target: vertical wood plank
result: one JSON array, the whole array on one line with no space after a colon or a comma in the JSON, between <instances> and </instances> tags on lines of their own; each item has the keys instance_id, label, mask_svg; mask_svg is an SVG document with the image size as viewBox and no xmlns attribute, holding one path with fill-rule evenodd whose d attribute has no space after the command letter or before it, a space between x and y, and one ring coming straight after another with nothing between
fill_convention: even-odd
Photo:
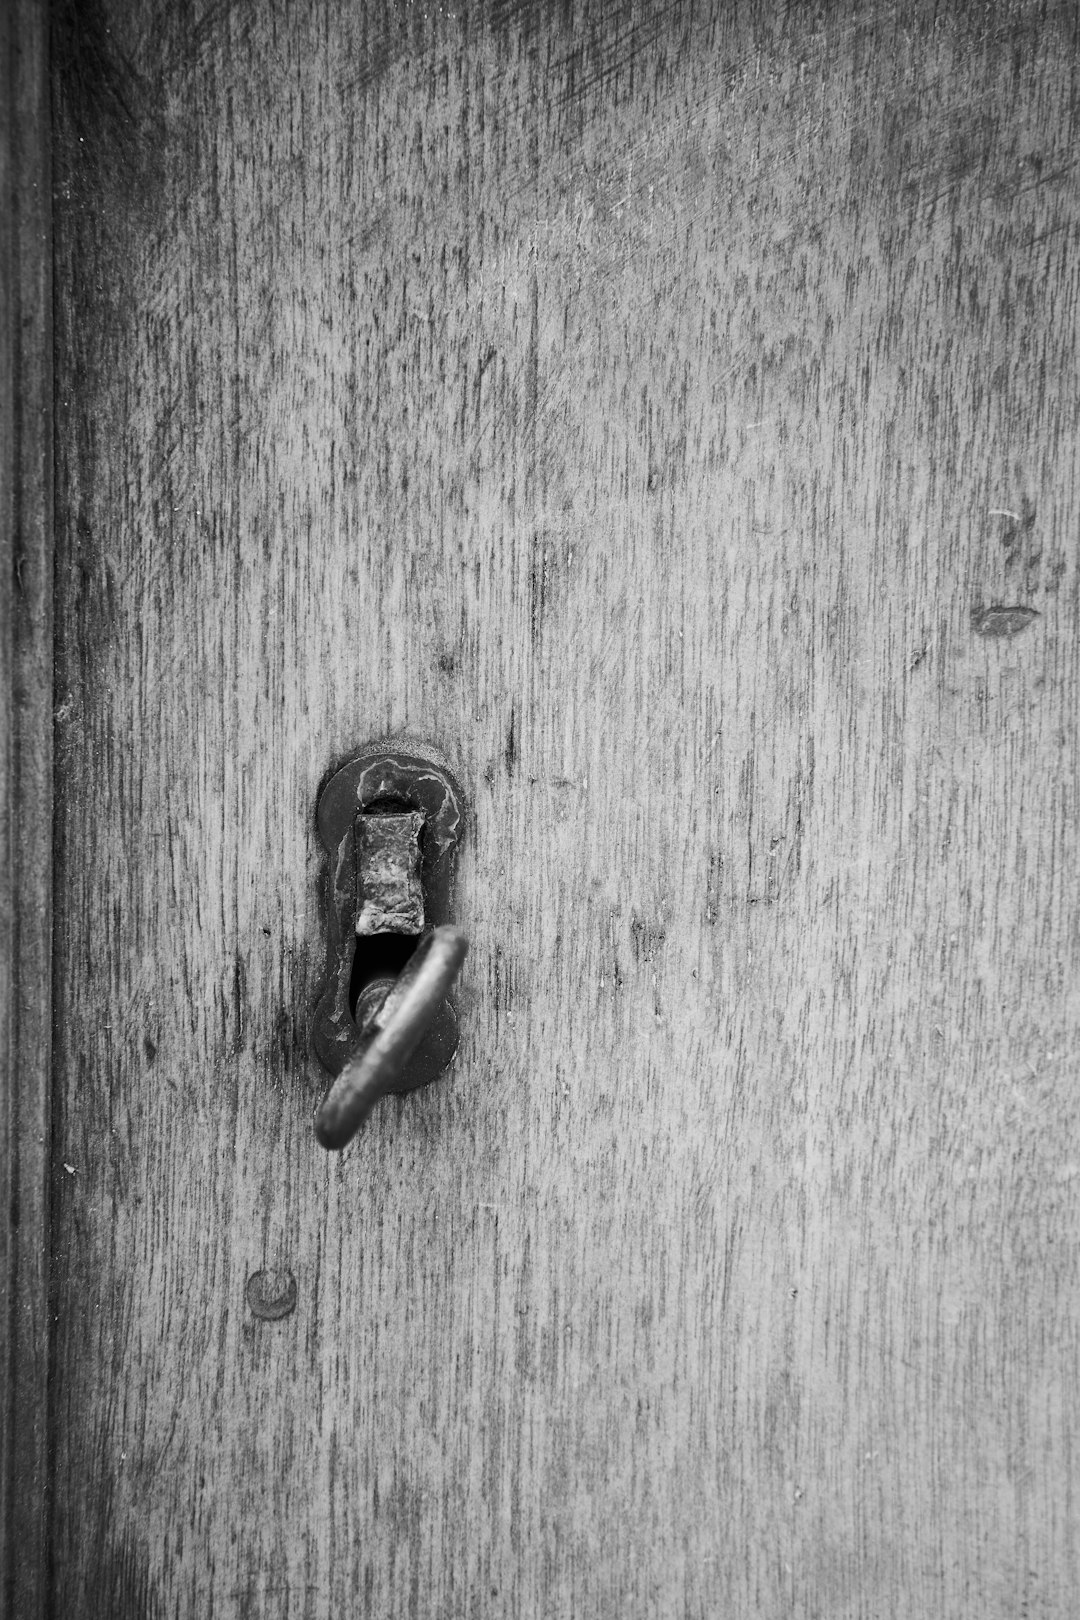
<instances>
[{"instance_id":1,"label":"vertical wood plank","mask_svg":"<svg viewBox=\"0 0 1080 1620\"><path fill-rule=\"evenodd\" d=\"M0 590L0 843L3 851L0 902L0 1245L3 1306L0 1315L0 1578L4 1613L30 1620L45 1611L48 1174L51 1061L53 531L52 522L51 186L46 6L37 0L14 0L0 15L0 441L0 529L4 578Z\"/></svg>"},{"instance_id":2,"label":"vertical wood plank","mask_svg":"<svg viewBox=\"0 0 1080 1620\"><path fill-rule=\"evenodd\" d=\"M56 1607L84 1615L475 1615L1069 1615L1080 1580L1074 1525L1078 1374L1080 618L1080 312L1076 16L1055 6L494 5L487 9L325 4L111 8L114 71L71 177L60 242L60 721L57 1128ZM307 1026L324 970L313 804L329 764L367 735L408 731L443 744L470 798L458 917L471 936L455 1076L377 1116L342 1157L313 1146Z\"/></svg>"}]
</instances>

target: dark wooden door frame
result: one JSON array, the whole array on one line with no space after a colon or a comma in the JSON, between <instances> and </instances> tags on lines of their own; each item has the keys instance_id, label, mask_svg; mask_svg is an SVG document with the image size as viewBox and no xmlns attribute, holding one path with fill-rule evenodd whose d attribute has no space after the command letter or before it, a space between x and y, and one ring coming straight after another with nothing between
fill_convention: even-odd
<instances>
[{"instance_id":1,"label":"dark wooden door frame","mask_svg":"<svg viewBox=\"0 0 1080 1620\"><path fill-rule=\"evenodd\" d=\"M0 514L5 576L0 593L0 729L4 758L0 781L0 831L4 847L0 901L0 1188L4 1302L0 1319L0 1382L4 1391L0 1438L0 1614L32 1620L45 1610L47 1499L48 1232L50 1150L53 726L52 255L48 6L45 0L11 0L0 8Z\"/></svg>"}]
</instances>

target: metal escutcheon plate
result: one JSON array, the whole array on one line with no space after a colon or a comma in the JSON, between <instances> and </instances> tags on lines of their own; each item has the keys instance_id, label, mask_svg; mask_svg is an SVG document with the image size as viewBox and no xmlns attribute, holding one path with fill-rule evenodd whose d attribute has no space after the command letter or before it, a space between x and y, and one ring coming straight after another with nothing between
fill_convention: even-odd
<instances>
[{"instance_id":1,"label":"metal escutcheon plate","mask_svg":"<svg viewBox=\"0 0 1080 1620\"><path fill-rule=\"evenodd\" d=\"M329 938L328 985L316 1008L312 1034L313 1051L331 1075L338 1076L363 1039L350 1009L350 989L356 941L355 928L359 902L356 857L356 818L372 805L394 803L424 814L421 869L426 928L448 923L454 863L463 823L462 793L445 760L433 750L413 751L415 745L371 743L334 772L321 793L317 813L318 834L328 856L326 915ZM411 1091L438 1078L452 1059L458 1044L457 1017L451 1001L446 1000L403 1071L397 1092Z\"/></svg>"}]
</instances>

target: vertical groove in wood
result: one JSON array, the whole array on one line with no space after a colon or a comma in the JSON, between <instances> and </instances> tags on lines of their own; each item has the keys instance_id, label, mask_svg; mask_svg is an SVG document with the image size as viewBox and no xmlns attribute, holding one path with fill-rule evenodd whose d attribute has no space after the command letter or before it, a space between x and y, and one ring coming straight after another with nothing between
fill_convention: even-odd
<instances>
[{"instance_id":1,"label":"vertical groove in wood","mask_svg":"<svg viewBox=\"0 0 1080 1620\"><path fill-rule=\"evenodd\" d=\"M0 253L0 567L0 719L3 768L0 784L0 840L3 850L0 903L0 1263L4 1293L0 1319L3 1410L0 1432L0 1564L4 1613L26 1620L45 1612L48 1305L48 1168L51 1064L53 527L52 522L51 187L46 5L40 0L14 0L0 16Z\"/></svg>"}]
</instances>

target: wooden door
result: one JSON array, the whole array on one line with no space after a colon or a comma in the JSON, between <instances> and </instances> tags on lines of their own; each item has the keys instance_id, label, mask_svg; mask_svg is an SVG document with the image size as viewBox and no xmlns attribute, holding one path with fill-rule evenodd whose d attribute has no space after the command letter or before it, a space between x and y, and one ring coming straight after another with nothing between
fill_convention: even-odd
<instances>
[{"instance_id":1,"label":"wooden door","mask_svg":"<svg viewBox=\"0 0 1080 1620\"><path fill-rule=\"evenodd\" d=\"M1075 12L1050 5L465 4L201 5L107 0L63 16L57 66L57 816L49 1612L94 1616L703 1617L1067 1616L1077 1591L1078 687L1080 668L1077 94ZM462 1050L445 1082L379 1112L340 1157L314 1144L309 1023L326 969L314 803L328 769L370 736L429 738L452 758L468 799L457 916L473 942L460 993Z\"/></svg>"}]
</instances>

